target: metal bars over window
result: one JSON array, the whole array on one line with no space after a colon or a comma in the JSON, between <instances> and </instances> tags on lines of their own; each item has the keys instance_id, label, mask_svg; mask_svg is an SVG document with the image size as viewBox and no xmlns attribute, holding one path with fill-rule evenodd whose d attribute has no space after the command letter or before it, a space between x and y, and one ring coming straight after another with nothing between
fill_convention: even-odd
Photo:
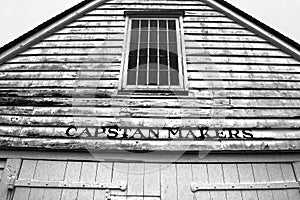
<instances>
[{"instance_id":1,"label":"metal bars over window","mask_svg":"<svg viewBox=\"0 0 300 200\"><path fill-rule=\"evenodd\" d=\"M180 30L179 22L178 18L129 18L128 39L128 48L126 56L125 69L125 74L124 78L126 81L124 85L128 88L146 88L153 89L157 88L161 89L168 88L182 88L182 70L181 59Z\"/></svg>"}]
</instances>

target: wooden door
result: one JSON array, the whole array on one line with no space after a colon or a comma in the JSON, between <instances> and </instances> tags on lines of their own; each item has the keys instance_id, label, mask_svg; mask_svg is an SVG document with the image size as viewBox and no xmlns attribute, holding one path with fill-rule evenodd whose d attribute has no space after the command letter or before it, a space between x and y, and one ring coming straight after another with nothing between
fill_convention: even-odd
<instances>
[{"instance_id":1,"label":"wooden door","mask_svg":"<svg viewBox=\"0 0 300 200\"><path fill-rule=\"evenodd\" d=\"M4 200L104 200L108 199L115 200L227 200L300 200L299 189L299 179L300 172L298 163L230 163L223 164L201 163L178 163L174 164L154 163L134 163L112 162L91 162L69 161L29 160L23 160L19 173L15 180L11 194Z\"/></svg>"},{"instance_id":2,"label":"wooden door","mask_svg":"<svg viewBox=\"0 0 300 200\"><path fill-rule=\"evenodd\" d=\"M70 200L74 199L81 200L103 200L108 199L115 200L119 199L134 200L141 199L160 200L160 172L157 164L130 163L108 162L82 162L58 161L24 160L21 169L18 179L15 182L15 192L12 200ZM145 173L147 171L150 173Z\"/></svg>"}]
</instances>

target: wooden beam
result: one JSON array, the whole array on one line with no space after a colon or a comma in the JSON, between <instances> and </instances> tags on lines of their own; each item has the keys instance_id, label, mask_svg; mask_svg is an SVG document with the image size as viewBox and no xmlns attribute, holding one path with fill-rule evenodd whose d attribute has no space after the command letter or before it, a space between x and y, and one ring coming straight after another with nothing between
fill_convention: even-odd
<instances>
[{"instance_id":1,"label":"wooden beam","mask_svg":"<svg viewBox=\"0 0 300 200\"><path fill-rule=\"evenodd\" d=\"M280 152L285 151L296 152L300 152L300 140L226 140L219 141L215 140L208 141L178 140L118 140L96 139L91 140L87 139L69 139L29 138L7 137L0 137L0 147L7 149L29 149L52 150L75 150L116 151L163 151L174 152L178 151L197 152L207 151L210 152L253 152L259 151L260 152Z\"/></svg>"},{"instance_id":2,"label":"wooden beam","mask_svg":"<svg viewBox=\"0 0 300 200\"><path fill-rule=\"evenodd\" d=\"M4 171L1 182L0 183L0 200L6 200L11 198L14 181L17 177L21 166L21 159L8 159Z\"/></svg>"}]
</instances>

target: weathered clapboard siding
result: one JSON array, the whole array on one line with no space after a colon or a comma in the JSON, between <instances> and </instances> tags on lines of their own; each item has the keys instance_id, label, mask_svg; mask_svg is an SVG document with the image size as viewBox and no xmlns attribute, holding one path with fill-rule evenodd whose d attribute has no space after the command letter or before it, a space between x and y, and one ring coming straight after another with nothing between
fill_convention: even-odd
<instances>
[{"instance_id":1,"label":"weathered clapboard siding","mask_svg":"<svg viewBox=\"0 0 300 200\"><path fill-rule=\"evenodd\" d=\"M207 42L211 41L218 42L216 41L223 42L221 41L232 42L243 42L247 43L248 42L253 43L257 42L258 43L266 43L266 41L256 36L250 36L238 35L240 36L234 35L223 35L219 36L213 35L203 35L199 36L199 35L186 34L185 37L186 42L196 42L194 43L201 42ZM267 49L266 47L266 50L268 50L272 48ZM272 49L275 49L273 46Z\"/></svg>"},{"instance_id":2,"label":"weathered clapboard siding","mask_svg":"<svg viewBox=\"0 0 300 200\"><path fill-rule=\"evenodd\" d=\"M213 23L217 22L228 23L234 23L234 21L225 16L216 16L212 17L211 15L211 17L205 16L198 16L194 15L196 16L188 16L184 17L184 22L200 22Z\"/></svg>"},{"instance_id":3,"label":"weathered clapboard siding","mask_svg":"<svg viewBox=\"0 0 300 200\"><path fill-rule=\"evenodd\" d=\"M279 50L275 50L271 51L272 50L267 51L263 50L258 50L252 51L254 50L248 50L226 49L209 49L211 50L203 49L186 49L186 55L189 56L220 56L224 55L229 56L236 56L255 57L280 57L287 58L291 57L291 56Z\"/></svg>"},{"instance_id":4,"label":"weathered clapboard siding","mask_svg":"<svg viewBox=\"0 0 300 200\"><path fill-rule=\"evenodd\" d=\"M97 79L95 80L104 79L119 79L119 71L115 71L109 70L111 71L87 71L83 72L69 71L64 72L58 71L50 72L52 71L43 72L43 77L40 76L42 72L0 72L0 79L7 80L11 79L12 80L18 79L23 80L27 80L25 79L32 80L56 80L63 79L67 80L70 79L74 80L85 79Z\"/></svg>"},{"instance_id":5,"label":"weathered clapboard siding","mask_svg":"<svg viewBox=\"0 0 300 200\"><path fill-rule=\"evenodd\" d=\"M117 124L121 126L180 126L184 127L206 125L213 127L256 128L265 128L277 130L295 128L299 126L300 84L300 62L266 40L222 13L200 1L122 0L112 0L77 19L4 64L0 68L0 131L6 135L16 135L63 136L66 127L74 123L79 126L101 124L105 125ZM147 94L118 94L119 80L122 68L121 64L125 34L125 10L158 9L185 9L185 15L183 19L184 36L187 64L187 75L189 88L188 95L170 96L163 94L155 94L151 97ZM237 193L221 192L234 199L240 198ZM299 138L296 133L283 135L279 137ZM135 194L140 191L132 185L129 193ZM178 167L178 177L183 176L182 168ZM178 192L187 186L186 182L179 186ZM222 181L226 181L231 176L225 175ZM131 181L142 177L130 177ZM242 196L247 196L247 192L241 192ZM213 166L219 172L220 166ZM277 135L271 131L267 135ZM217 192L210 197L218 197ZM170 181L166 176L164 181ZM163 188L161 193L168 189ZM182 196L191 196L189 193ZM263 138L263 133L259 136Z\"/></svg>"},{"instance_id":6,"label":"weathered clapboard siding","mask_svg":"<svg viewBox=\"0 0 300 200\"><path fill-rule=\"evenodd\" d=\"M92 34L87 33L85 34L78 34L73 33L69 34L54 34L51 36L45 39L45 41L67 41L71 40L78 41L86 41L84 40L91 41L99 41L110 40L108 41L116 40L121 41L119 40L124 39L124 35L119 33L115 34L114 33Z\"/></svg>"},{"instance_id":7,"label":"weathered clapboard siding","mask_svg":"<svg viewBox=\"0 0 300 200\"><path fill-rule=\"evenodd\" d=\"M271 80L267 81L263 80L258 81L254 80L242 80L244 81L236 80L220 80L222 79L216 80L194 80L189 80L189 88L200 89L217 89L221 88L225 89L230 88L235 89L239 88L240 89L246 88L259 89L299 89L300 87L299 82L294 81L294 82L288 80L282 81L278 81ZM7 87L16 88L20 88L33 87L44 88L58 86L62 86L68 88L84 87L88 87L93 86L94 89L100 88L111 88L113 89L118 87L119 81L110 79L104 80L99 79L87 80L81 79L80 78L73 80L66 80L62 79L56 80L17 80L19 81L13 80L0 80L0 88L9 88Z\"/></svg>"},{"instance_id":8,"label":"weathered clapboard siding","mask_svg":"<svg viewBox=\"0 0 300 200\"><path fill-rule=\"evenodd\" d=\"M1 106L14 106L18 105L23 106L50 106L62 106L67 107L71 106L104 107L119 107L152 108L162 107L167 108L198 108L205 109L211 108L215 109L234 108L248 108L275 109L299 109L300 102L299 97L293 98L279 99L282 97L272 98L269 97L261 98L258 97L250 98L245 97L241 98L235 98L229 99L223 94L223 98L217 95L215 96L206 94L205 98L201 99L185 98L159 98L154 100L148 99L147 100L146 96L141 97L133 96L130 98L113 98L109 97L101 99L95 98L90 100L90 97L93 97L92 94L88 96L80 96L80 92L77 96L76 92L72 98L42 97L33 97L24 99L23 97L16 98L6 97L1 97ZM267 98L268 101L264 100ZM165 99L169 101L163 100Z\"/></svg>"},{"instance_id":9,"label":"weathered clapboard siding","mask_svg":"<svg viewBox=\"0 0 300 200\"><path fill-rule=\"evenodd\" d=\"M241 49L253 49L253 50L257 49L261 50L263 49L267 50L272 49L270 50L276 49L275 47L266 42L248 41L222 41L220 38L220 40L213 41L215 40L198 40L200 41L194 40L190 40L185 42L186 47L187 49L192 48L201 49L205 48L214 49L230 49L234 48ZM239 39L242 40L243 38Z\"/></svg>"},{"instance_id":10,"label":"weathered clapboard siding","mask_svg":"<svg viewBox=\"0 0 300 200\"><path fill-rule=\"evenodd\" d=\"M115 79L119 79L120 72L117 70L98 71L82 71L78 72L74 71L49 71L43 72L43 77L40 76L41 72L32 71L28 72L16 72L6 71L0 72L0 80L13 80L17 79L22 80L58 80L62 79L67 80L86 80ZM205 80L209 81L218 80L230 80L253 81L277 81L296 82L300 81L300 74L296 74L272 73L273 72L266 73L250 72L246 73L236 72L211 72L199 70L191 70L188 74L188 79L192 81L195 80Z\"/></svg>"},{"instance_id":11,"label":"weathered clapboard siding","mask_svg":"<svg viewBox=\"0 0 300 200\"><path fill-rule=\"evenodd\" d=\"M60 63L81 63L83 62L88 63L92 62L93 63L120 63L121 61L121 56L119 55L71 55L62 54L58 55L53 54L51 55L36 55L28 56L30 55L24 56L19 56L7 62L8 63L45 63L49 62Z\"/></svg>"},{"instance_id":12,"label":"weathered clapboard siding","mask_svg":"<svg viewBox=\"0 0 300 200\"><path fill-rule=\"evenodd\" d=\"M126 187L125 191L115 190L111 190L112 200L123 199L131 200L135 199L164 200L172 199L177 200L183 199L190 200L200 197L204 200L216 199L219 200L246 200L250 199L262 200L274 196L280 199L299 199L300 195L297 189L269 189L256 191L255 189L243 190L227 190L223 189L191 192L191 185L194 183L221 186L227 184L235 186L242 184L262 184L267 185L275 182L282 183L296 183L295 173L293 170L292 163L249 163L245 164L239 163L223 164L192 163L194 164L174 163L156 163L100 162L56 161L30 160L24 160L21 169L18 181L39 181L45 184L49 183L53 181L70 183L79 182L83 184L96 184L94 183L115 184L126 183ZM71 199L85 200L84 199L94 200L98 199L105 200L105 190L82 188L78 189L61 187L51 188L45 186L40 188L31 187L16 187L13 200L18 200L25 199L32 200L37 198L45 200L51 197L58 200ZM149 198L143 198L144 195Z\"/></svg>"},{"instance_id":13,"label":"weathered clapboard siding","mask_svg":"<svg viewBox=\"0 0 300 200\"><path fill-rule=\"evenodd\" d=\"M58 63L17 63L13 64L5 64L1 66L1 71L5 70L8 71L39 71L43 72L48 71L81 71L98 70L103 71L116 70L120 71L120 64L118 63L77 63L79 64L73 63L66 63L62 64Z\"/></svg>"},{"instance_id":14,"label":"weathered clapboard siding","mask_svg":"<svg viewBox=\"0 0 300 200\"><path fill-rule=\"evenodd\" d=\"M217 107L202 108L185 108L184 106L181 108L169 108L161 107L145 108L123 107L108 108L106 107L91 107L89 108L76 105L71 108L67 107L21 107L21 106L17 108L0 106L0 115L6 115L9 111L9 115L24 116L34 115L35 116L71 116L78 117L76 116L89 117L105 116L112 117L130 117L161 118L174 118L179 115L183 118L205 118L209 117L214 118L259 118L257 119L263 118L265 119L272 118L298 119L300 115L299 108L287 109L280 109L273 108L268 109L248 107L249 108L241 108L237 109L235 108L229 109L225 106L221 108Z\"/></svg>"},{"instance_id":15,"label":"weathered clapboard siding","mask_svg":"<svg viewBox=\"0 0 300 200\"><path fill-rule=\"evenodd\" d=\"M30 56L35 56L44 55L44 56L48 55L52 55L56 54L61 55L86 55L84 56L93 55L119 55L119 57L122 53L122 48L77 48L50 48L52 49L43 48L37 49L39 48L33 48L35 49L31 49L19 55L21 56L25 56L23 55Z\"/></svg>"},{"instance_id":16,"label":"weathered clapboard siding","mask_svg":"<svg viewBox=\"0 0 300 200\"><path fill-rule=\"evenodd\" d=\"M103 126L113 126L117 124L121 127L153 127L153 124L158 127L164 127L166 126L174 128L180 127L185 128L203 126L208 126L212 128L247 128L251 129L256 128L264 129L268 128L281 129L299 128L299 118L278 118L274 117L270 119L266 119L264 118L260 119L256 117L255 118L227 117L202 117L197 119L195 118L185 118L177 119L180 117L165 117L167 116L153 118L137 117L130 116L124 117L110 117L106 116L90 117L80 116L76 117L72 116L68 117L60 116L61 117L46 116L27 116L3 115L0 117L1 121L1 125L10 126L28 126L30 127L38 125L42 127L55 127L59 126L67 128L71 125L86 126L92 127L96 125ZM54 132L50 128L51 135L48 137L54 136ZM294 138L299 138L299 135L294 135ZM65 137L66 128L64 134Z\"/></svg>"},{"instance_id":17,"label":"weathered clapboard siding","mask_svg":"<svg viewBox=\"0 0 300 200\"><path fill-rule=\"evenodd\" d=\"M123 41L119 40L120 41L113 40L115 41L63 41L65 42L59 41L55 42L51 41L45 41L38 44L32 47L33 48L53 48L60 47L62 48L67 47L74 48L78 47L83 48L114 48L119 47L117 48L123 47Z\"/></svg>"}]
</instances>

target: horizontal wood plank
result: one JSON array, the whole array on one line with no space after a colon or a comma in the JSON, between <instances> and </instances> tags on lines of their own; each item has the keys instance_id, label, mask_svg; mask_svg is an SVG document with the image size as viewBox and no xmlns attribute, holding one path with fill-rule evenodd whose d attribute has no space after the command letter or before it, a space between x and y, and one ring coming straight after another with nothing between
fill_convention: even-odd
<instances>
[{"instance_id":1,"label":"horizontal wood plank","mask_svg":"<svg viewBox=\"0 0 300 200\"><path fill-rule=\"evenodd\" d=\"M58 86L69 87L73 87L74 90L79 87L92 87L96 89L97 88L107 88L105 87L117 88L119 81L117 80L83 80L79 79L77 80L44 80L46 81L40 80L24 80L14 81L4 80L0 80L0 87L12 87L10 88L19 87L49 87Z\"/></svg>"},{"instance_id":2,"label":"horizontal wood plank","mask_svg":"<svg viewBox=\"0 0 300 200\"><path fill-rule=\"evenodd\" d=\"M229 42L244 43L251 42L251 43L258 42L266 42L267 41L257 36L239 35L241 36L235 35L205 35L189 34L185 34L184 39L185 37L186 42L226 42L226 41ZM273 48L275 48L274 46Z\"/></svg>"},{"instance_id":3,"label":"horizontal wood plank","mask_svg":"<svg viewBox=\"0 0 300 200\"><path fill-rule=\"evenodd\" d=\"M69 55L71 56L72 54L79 55L83 55L87 56L94 55L122 55L122 48L118 47L114 48L94 48L90 47L92 48L48 48L50 49L44 48L38 48L30 49L20 54L22 56L26 55L29 56L39 56L44 55L42 56L49 55L51 56L56 55Z\"/></svg>"},{"instance_id":4,"label":"horizontal wood plank","mask_svg":"<svg viewBox=\"0 0 300 200\"><path fill-rule=\"evenodd\" d=\"M89 12L92 13L99 13L95 11L102 10L102 9L105 10L111 9L116 10L129 10L140 9L138 10L145 9L172 9L195 10L212 11L214 10L210 7L205 5L199 4L185 4L184 1L181 5L179 2L173 1L173 3L171 2L165 1L161 1L159 4L156 0L156 2L152 2L150 3L146 2L140 3L128 3L122 2L119 4L105 4L93 12Z\"/></svg>"},{"instance_id":5,"label":"horizontal wood plank","mask_svg":"<svg viewBox=\"0 0 300 200\"><path fill-rule=\"evenodd\" d=\"M246 50L239 49L241 50L235 49L204 49L198 48L200 49L186 49L186 55L189 56L225 56L223 55L232 56L251 57L277 57L290 58L291 56L279 50L252 50L244 49Z\"/></svg>"},{"instance_id":6,"label":"horizontal wood plank","mask_svg":"<svg viewBox=\"0 0 300 200\"><path fill-rule=\"evenodd\" d=\"M0 120L2 125L8 125L15 126L20 125L33 126L37 124L40 126L58 126L69 127L70 125L91 126L107 126L118 125L122 127L130 126L133 127L142 127L140 126L149 127L183 127L181 128L204 126L208 126L212 128L257 128L295 128L299 127L300 119L237 119L212 118L212 117L197 119L181 118L183 119L175 119L179 117L173 119L164 117L160 118L144 118L124 117L120 118L110 117L62 117L41 116L37 117L31 116L27 116L17 117L13 115L7 115L5 116L0 116Z\"/></svg>"},{"instance_id":7,"label":"horizontal wood plank","mask_svg":"<svg viewBox=\"0 0 300 200\"><path fill-rule=\"evenodd\" d=\"M61 54L63 55L57 54L52 55L34 55L30 56L26 55L22 56L19 56L7 62L8 63L27 63L25 62L32 63L45 63L49 62L68 63L73 63L71 62L79 63L83 62L90 63L121 63L122 57L121 55L71 55L67 55Z\"/></svg>"},{"instance_id":8,"label":"horizontal wood plank","mask_svg":"<svg viewBox=\"0 0 300 200\"><path fill-rule=\"evenodd\" d=\"M65 63L63 64L57 63L16 63L14 64L5 64L0 66L0 70L5 71L17 71L15 70L22 71L77 71L102 70L121 70L121 68L120 63L77 63L79 64L74 63L70 64L71 63Z\"/></svg>"},{"instance_id":9,"label":"horizontal wood plank","mask_svg":"<svg viewBox=\"0 0 300 200\"><path fill-rule=\"evenodd\" d=\"M119 41L124 39L124 34L118 33L106 33L100 34L102 33L96 34L92 34L86 33L82 34L78 33L71 33L67 34L54 34L44 39L46 41L87 41L103 41L107 40L111 41L113 40L117 40ZM87 22L83 22L81 23L85 23ZM97 21L96 23L98 23Z\"/></svg>"},{"instance_id":10,"label":"horizontal wood plank","mask_svg":"<svg viewBox=\"0 0 300 200\"><path fill-rule=\"evenodd\" d=\"M76 80L85 79L99 79L97 80L104 79L118 79L121 72L117 71L87 71L77 72L73 71L59 72L60 71L54 72L50 71L42 72L34 72L30 71L32 72L0 72L0 79L5 80L17 80L15 79L23 80L27 79L30 80L37 79L41 80L45 80L66 79L64 80L72 79Z\"/></svg>"},{"instance_id":11,"label":"horizontal wood plank","mask_svg":"<svg viewBox=\"0 0 300 200\"><path fill-rule=\"evenodd\" d=\"M184 18L184 22L220 22L224 23L225 22L230 23L234 23L234 21L227 17L223 16L209 16L211 17L203 16L185 16Z\"/></svg>"},{"instance_id":12,"label":"horizontal wood plank","mask_svg":"<svg viewBox=\"0 0 300 200\"><path fill-rule=\"evenodd\" d=\"M48 41L41 42L33 46L32 48L39 48L44 47L42 48L61 47L69 47L74 48L78 47L83 48L87 47L92 48L104 48L119 47L123 48L123 41L117 41L111 40L113 41L106 40L104 41L68 41L70 42L64 41L66 42L59 41L55 42L51 41L52 42L46 42Z\"/></svg>"},{"instance_id":13,"label":"horizontal wood plank","mask_svg":"<svg viewBox=\"0 0 300 200\"><path fill-rule=\"evenodd\" d=\"M202 89L200 88L209 89L218 88L222 89L229 88L237 88L241 89L245 88L250 89L256 89L254 88L263 89L261 88L268 89L295 89L299 89L300 87L299 83L297 82L293 82L273 81L268 81L270 82L264 81L257 81L253 80L249 81L249 80L242 81L236 80L232 81L222 80L205 80L203 81L189 81L189 87L197 89Z\"/></svg>"},{"instance_id":14,"label":"horizontal wood plank","mask_svg":"<svg viewBox=\"0 0 300 200\"><path fill-rule=\"evenodd\" d=\"M218 28L220 29L206 28L185 28L184 31L184 33L188 34L210 35L240 35L255 36L255 34L247 30L239 29L226 29Z\"/></svg>"},{"instance_id":15,"label":"horizontal wood plank","mask_svg":"<svg viewBox=\"0 0 300 200\"><path fill-rule=\"evenodd\" d=\"M67 27L57 32L58 34L73 33L110 33L123 34L125 30L125 28L123 27L89 27Z\"/></svg>"},{"instance_id":16,"label":"horizontal wood plank","mask_svg":"<svg viewBox=\"0 0 300 200\"><path fill-rule=\"evenodd\" d=\"M217 56L219 57L213 56L205 55L203 56L188 56L187 58L187 62L194 63L226 63L237 63L252 64L250 63L258 64L262 63L269 64L273 64L271 63L278 64L299 64L300 66L300 62L292 58L277 58L259 57L255 58L238 56L231 56L233 57L225 56Z\"/></svg>"},{"instance_id":17,"label":"horizontal wood plank","mask_svg":"<svg viewBox=\"0 0 300 200\"><path fill-rule=\"evenodd\" d=\"M299 140L281 141L264 140L244 141L192 141L184 143L181 141L157 141L153 142L149 141L139 141L137 145L135 140L129 141L124 141L116 140L112 141L106 140L88 140L80 139L76 140L72 139L42 139L38 140L33 138L17 138L1 137L0 142L6 142L8 148L14 147L15 148L24 149L28 148L37 149L49 150L49 143L52 149L61 150L97 150L129 150L136 151L141 150L158 151L166 151L170 152L181 151L213 151L217 152L226 151L234 152L247 151L257 152L267 149L268 152L276 152L279 150L283 151L288 150L290 151L291 147L296 150L300 148Z\"/></svg>"},{"instance_id":18,"label":"horizontal wood plank","mask_svg":"<svg viewBox=\"0 0 300 200\"><path fill-rule=\"evenodd\" d=\"M194 40L188 41L185 44L186 48L195 48L199 49L203 48L224 49L230 48L246 49L244 48L251 49L279 49L272 45L264 42L254 43L250 41L239 42L233 41L222 41L221 39L217 41L210 40L212 41L200 41L198 42Z\"/></svg>"},{"instance_id":19,"label":"horizontal wood plank","mask_svg":"<svg viewBox=\"0 0 300 200\"><path fill-rule=\"evenodd\" d=\"M300 109L278 109L274 108L264 109L258 109L254 107L245 108L241 109L229 108L225 106L222 108L213 107L204 109L205 108L185 108L184 106L181 108L171 108L157 107L147 108L141 107L137 108L127 107L113 107L109 108L105 107L78 107L80 106L72 107L29 107L31 106L23 107L22 106L14 107L0 106L0 114L3 115L30 116L28 115L37 116L71 116L94 117L101 117L105 116L112 117L143 117L147 118L156 117L154 118L160 117L162 118L167 117L198 118L209 118L207 117L216 118L259 118L270 119L277 118L290 118L292 119L300 117Z\"/></svg>"}]
</instances>

